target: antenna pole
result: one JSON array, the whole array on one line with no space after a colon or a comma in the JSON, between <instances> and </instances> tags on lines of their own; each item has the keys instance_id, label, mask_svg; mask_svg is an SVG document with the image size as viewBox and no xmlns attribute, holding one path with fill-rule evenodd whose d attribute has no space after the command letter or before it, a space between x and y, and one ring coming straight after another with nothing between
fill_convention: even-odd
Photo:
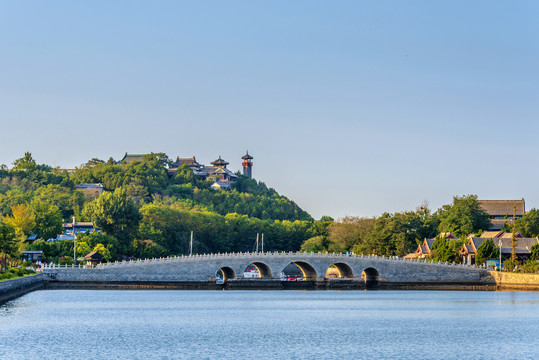
<instances>
[{"instance_id":1,"label":"antenna pole","mask_svg":"<svg viewBox=\"0 0 539 360\"><path fill-rule=\"evenodd\" d=\"M262 253L264 253L264 233L262 233L261 242Z\"/></svg>"},{"instance_id":2,"label":"antenna pole","mask_svg":"<svg viewBox=\"0 0 539 360\"><path fill-rule=\"evenodd\" d=\"M256 242L256 253L258 253L259 241L259 233L257 233Z\"/></svg>"},{"instance_id":3,"label":"antenna pole","mask_svg":"<svg viewBox=\"0 0 539 360\"><path fill-rule=\"evenodd\" d=\"M191 231L190 242L190 246L189 255L192 256L193 246L193 231Z\"/></svg>"}]
</instances>

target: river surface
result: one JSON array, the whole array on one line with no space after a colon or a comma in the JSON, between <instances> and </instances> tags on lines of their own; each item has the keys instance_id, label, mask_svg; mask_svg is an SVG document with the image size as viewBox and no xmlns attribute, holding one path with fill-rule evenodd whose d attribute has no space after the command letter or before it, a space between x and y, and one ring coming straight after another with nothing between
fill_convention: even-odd
<instances>
[{"instance_id":1,"label":"river surface","mask_svg":"<svg viewBox=\"0 0 539 360\"><path fill-rule=\"evenodd\" d=\"M394 291L206 291L150 290L40 290L0 306L0 359L314 359L539 359L539 293L527 292Z\"/></svg>"}]
</instances>

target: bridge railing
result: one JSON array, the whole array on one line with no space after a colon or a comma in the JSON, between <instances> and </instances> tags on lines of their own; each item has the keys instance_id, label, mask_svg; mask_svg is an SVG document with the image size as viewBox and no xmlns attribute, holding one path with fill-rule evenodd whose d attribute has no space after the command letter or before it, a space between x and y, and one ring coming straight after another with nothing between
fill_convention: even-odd
<instances>
[{"instance_id":1,"label":"bridge railing","mask_svg":"<svg viewBox=\"0 0 539 360\"><path fill-rule=\"evenodd\" d=\"M404 261L436 265L471 268L487 268L484 266L452 263L423 259L407 259L395 256L387 256L367 255L347 253L309 252L283 252L274 251L272 252L245 252L217 253L186 255L180 255L167 257L144 259L132 259L99 264L95 265L85 264L71 265L61 264L42 264L42 270L59 269L101 269L120 266L126 266L134 264L149 263L155 263L208 258L252 257L265 257L274 256L297 257L340 257L381 260L396 261Z\"/></svg>"}]
</instances>

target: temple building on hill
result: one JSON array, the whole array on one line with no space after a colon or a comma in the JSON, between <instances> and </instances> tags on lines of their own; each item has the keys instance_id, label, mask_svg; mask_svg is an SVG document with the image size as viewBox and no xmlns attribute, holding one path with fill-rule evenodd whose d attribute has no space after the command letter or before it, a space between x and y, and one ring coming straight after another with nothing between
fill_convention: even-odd
<instances>
[{"instance_id":1,"label":"temple building on hill","mask_svg":"<svg viewBox=\"0 0 539 360\"><path fill-rule=\"evenodd\" d=\"M252 178L252 161L253 157L249 155L248 150L245 155L241 158L244 160L242 164L243 170L243 175L249 178Z\"/></svg>"},{"instance_id":2,"label":"temple building on hill","mask_svg":"<svg viewBox=\"0 0 539 360\"><path fill-rule=\"evenodd\" d=\"M238 176L233 172L227 168L228 162L220 156L208 166L199 163L194 156L187 158L180 158L179 155L168 170L167 168L167 172L170 177L174 176L179 167L186 165L193 171L194 175L201 179L213 178L215 181L211 188L218 189L224 189L230 187L231 184L237 182ZM243 175L252 179L252 161L253 157L247 152L242 158ZM119 163L129 163L143 160L145 154L130 154L126 153Z\"/></svg>"},{"instance_id":3,"label":"temple building on hill","mask_svg":"<svg viewBox=\"0 0 539 360\"><path fill-rule=\"evenodd\" d=\"M230 164L220 156L208 166L198 163L194 156L190 158L183 158L177 157L176 161L172 165L172 166L168 171L169 176L173 176L179 167L186 164L193 171L194 175L202 179L206 179L210 177L214 178L216 180L214 184L212 184L212 188L217 189L221 189L230 187L230 184L237 182L237 175L230 171L226 166Z\"/></svg>"},{"instance_id":4,"label":"temple building on hill","mask_svg":"<svg viewBox=\"0 0 539 360\"><path fill-rule=\"evenodd\" d=\"M124 156L119 162L120 164L123 163L129 163L137 161L141 162L146 154L129 154L126 152Z\"/></svg>"},{"instance_id":5,"label":"temple building on hill","mask_svg":"<svg viewBox=\"0 0 539 360\"><path fill-rule=\"evenodd\" d=\"M82 183L76 186L76 190L81 192L88 198L94 198L99 196L104 190L104 186L100 183Z\"/></svg>"},{"instance_id":6,"label":"temple building on hill","mask_svg":"<svg viewBox=\"0 0 539 360\"><path fill-rule=\"evenodd\" d=\"M482 209L486 211L492 224L491 230L501 230L506 223L513 224L513 213L515 209L515 219L522 218L525 214L525 203L524 198L520 200L478 200L479 203Z\"/></svg>"}]
</instances>

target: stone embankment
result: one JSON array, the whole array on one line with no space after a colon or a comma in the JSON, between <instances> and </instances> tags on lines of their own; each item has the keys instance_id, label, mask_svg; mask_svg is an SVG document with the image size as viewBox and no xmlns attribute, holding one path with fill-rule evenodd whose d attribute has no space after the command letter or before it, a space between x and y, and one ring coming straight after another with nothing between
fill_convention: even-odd
<instances>
[{"instance_id":1,"label":"stone embankment","mask_svg":"<svg viewBox=\"0 0 539 360\"><path fill-rule=\"evenodd\" d=\"M497 290L532 291L539 291L539 274L513 273L507 272L489 271L489 273L495 281Z\"/></svg>"},{"instance_id":2,"label":"stone embankment","mask_svg":"<svg viewBox=\"0 0 539 360\"><path fill-rule=\"evenodd\" d=\"M44 283L43 274L39 274L0 282L0 304L4 303L10 300L14 299L27 293L36 290L44 288Z\"/></svg>"}]
</instances>

